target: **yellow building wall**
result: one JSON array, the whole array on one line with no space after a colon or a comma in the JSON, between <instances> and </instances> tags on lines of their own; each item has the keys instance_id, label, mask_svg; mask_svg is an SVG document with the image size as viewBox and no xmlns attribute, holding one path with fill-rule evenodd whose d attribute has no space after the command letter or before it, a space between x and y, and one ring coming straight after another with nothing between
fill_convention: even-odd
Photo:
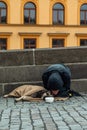
<instances>
[{"instance_id":1,"label":"yellow building wall","mask_svg":"<svg viewBox=\"0 0 87 130\"><path fill-rule=\"evenodd\" d=\"M78 17L77 15L78 11L77 13L78 5L78 0L67 0L67 24L70 25L77 25L77 19Z\"/></svg>"},{"instance_id":2,"label":"yellow building wall","mask_svg":"<svg viewBox=\"0 0 87 130\"><path fill-rule=\"evenodd\" d=\"M34 38L35 37L38 39L37 48L47 48L51 47L51 39L55 37L61 38L65 38L65 47L78 46L79 46L79 38L87 38L87 26L80 26L80 8L81 4L86 3L87 3L87 0L1 0L6 3L8 7L8 24L0 24L0 38L6 37L9 39L8 42L8 49L23 49L23 38L26 37L30 37ZM37 24L35 25L24 25L23 22L23 10L24 4L27 2L32 2L36 3L37 17ZM65 11L65 25L63 26L55 25L54 27L52 24L52 11L51 9L53 4L57 2L64 3ZM6 35L7 33L11 33L11 35L7 36ZM23 36L22 32L23 33L25 34ZM27 34L27 33L31 33L32 34ZM40 34L40 35L37 34L41 33ZM21 34L19 34L20 32ZM80 35L81 34L83 35Z\"/></svg>"},{"instance_id":3,"label":"yellow building wall","mask_svg":"<svg viewBox=\"0 0 87 130\"><path fill-rule=\"evenodd\" d=\"M43 0L43 3L42 0L39 0L39 24L44 24L42 25L47 24L49 24L49 20L50 10L49 11L50 5L50 1L48 0Z\"/></svg>"},{"instance_id":4,"label":"yellow building wall","mask_svg":"<svg viewBox=\"0 0 87 130\"><path fill-rule=\"evenodd\" d=\"M10 2L10 24L20 24L21 21L20 21L21 7L21 3L20 2L22 1L18 0L9 0Z\"/></svg>"}]
</instances>

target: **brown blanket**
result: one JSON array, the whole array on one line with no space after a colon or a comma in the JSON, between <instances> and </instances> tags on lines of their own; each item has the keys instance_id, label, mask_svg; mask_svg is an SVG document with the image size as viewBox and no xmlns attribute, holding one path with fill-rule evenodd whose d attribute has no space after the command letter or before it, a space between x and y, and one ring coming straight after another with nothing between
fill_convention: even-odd
<instances>
[{"instance_id":1,"label":"brown blanket","mask_svg":"<svg viewBox=\"0 0 87 130\"><path fill-rule=\"evenodd\" d=\"M14 100L18 101L22 100L31 101L43 101L44 95L45 97L47 93L47 96L53 96L49 94L51 93L48 93L46 89L44 87L35 85L21 85L23 86L19 86L19 87L15 89L11 92L8 94L4 95L5 98L10 97L16 97L16 99ZM58 97L59 98L56 97L55 99L56 101L59 100L57 101L61 100L65 100L68 98L64 98Z\"/></svg>"}]
</instances>

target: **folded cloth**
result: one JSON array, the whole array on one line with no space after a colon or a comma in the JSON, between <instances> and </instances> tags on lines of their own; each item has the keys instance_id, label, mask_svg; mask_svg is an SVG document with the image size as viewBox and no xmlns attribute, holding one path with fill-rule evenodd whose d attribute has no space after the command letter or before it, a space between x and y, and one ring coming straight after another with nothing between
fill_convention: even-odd
<instances>
[{"instance_id":1,"label":"folded cloth","mask_svg":"<svg viewBox=\"0 0 87 130\"><path fill-rule=\"evenodd\" d=\"M20 86L15 89L8 94L4 95L4 97L15 97L19 98L18 101L23 99L25 95L26 96L30 96L29 97L31 96L33 98L41 98L43 93L47 91L44 87L35 85L23 85L21 86Z\"/></svg>"}]
</instances>

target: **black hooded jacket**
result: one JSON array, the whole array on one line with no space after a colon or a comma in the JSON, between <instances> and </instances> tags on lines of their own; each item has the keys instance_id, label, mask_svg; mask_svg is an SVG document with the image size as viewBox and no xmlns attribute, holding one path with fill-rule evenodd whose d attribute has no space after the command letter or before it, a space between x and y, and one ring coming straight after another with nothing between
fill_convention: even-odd
<instances>
[{"instance_id":1,"label":"black hooded jacket","mask_svg":"<svg viewBox=\"0 0 87 130\"><path fill-rule=\"evenodd\" d=\"M49 66L45 71L42 76L43 83L45 88L48 90L54 89L55 90L59 89L61 91L66 90L70 90L71 78L71 74L70 69L66 66L62 64L54 64L50 66Z\"/></svg>"}]
</instances>

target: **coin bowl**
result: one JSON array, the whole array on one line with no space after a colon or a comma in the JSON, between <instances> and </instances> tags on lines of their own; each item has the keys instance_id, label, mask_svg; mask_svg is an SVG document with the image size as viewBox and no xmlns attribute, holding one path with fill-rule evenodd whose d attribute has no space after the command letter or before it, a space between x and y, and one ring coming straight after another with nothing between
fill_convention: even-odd
<instances>
[{"instance_id":1,"label":"coin bowl","mask_svg":"<svg viewBox=\"0 0 87 130\"><path fill-rule=\"evenodd\" d=\"M46 102L50 103L54 102L54 97L46 97L45 100Z\"/></svg>"}]
</instances>

